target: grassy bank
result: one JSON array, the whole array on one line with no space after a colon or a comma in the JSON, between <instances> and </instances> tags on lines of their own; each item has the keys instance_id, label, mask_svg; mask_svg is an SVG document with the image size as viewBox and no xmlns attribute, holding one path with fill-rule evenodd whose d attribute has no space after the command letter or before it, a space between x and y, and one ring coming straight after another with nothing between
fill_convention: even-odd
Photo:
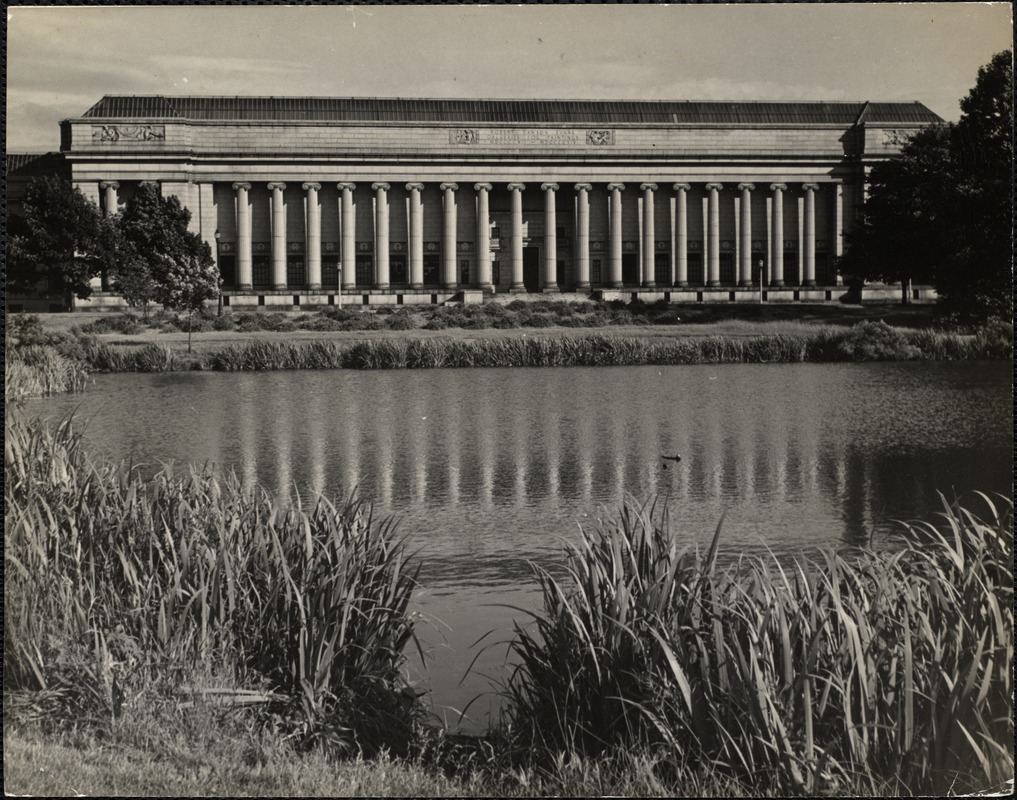
<instances>
[{"instance_id":1,"label":"grassy bank","mask_svg":"<svg viewBox=\"0 0 1017 800\"><path fill-rule=\"evenodd\" d=\"M109 344L90 337L72 337L54 345L68 357L84 364L94 372L154 372L192 369L226 371L306 369L408 369L486 367L604 366L877 361L1007 359L1012 357L1012 328L1002 324L984 328L972 334L894 328L881 322L865 322L846 329L811 329L789 334L653 338L586 333L531 337L525 333L495 338L416 338L409 336L361 341L250 341L188 354L156 342L137 346Z\"/></svg>"},{"instance_id":2,"label":"grassy bank","mask_svg":"<svg viewBox=\"0 0 1017 800\"><path fill-rule=\"evenodd\" d=\"M705 555L684 548L676 524L648 507L628 507L606 528L586 530L567 556L565 582L539 571L544 609L518 625L511 644L520 665L504 689L506 723L483 739L454 738L430 723L401 669L415 642L407 605L417 576L391 526L356 502L306 508L201 472L161 473L145 481L120 466L91 462L67 423L54 430L12 415L5 422L5 734L8 791L41 793L63 781L57 792L111 790L91 766L106 761L117 776L116 794L235 792L262 779L278 794L428 795L906 793L984 788L1012 775L1013 556L1012 506L948 507L938 521L902 528L902 544L890 554L863 552L794 565L745 558L722 569L715 558L723 533ZM29 776L31 763L46 765L49 774Z\"/></svg>"}]
</instances>

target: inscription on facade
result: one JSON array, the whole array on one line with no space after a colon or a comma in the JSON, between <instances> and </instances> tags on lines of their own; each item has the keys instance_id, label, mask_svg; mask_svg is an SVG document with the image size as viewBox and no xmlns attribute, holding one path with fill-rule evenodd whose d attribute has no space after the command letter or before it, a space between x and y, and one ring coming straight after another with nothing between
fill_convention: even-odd
<instances>
[{"instance_id":1,"label":"inscription on facade","mask_svg":"<svg viewBox=\"0 0 1017 800\"><path fill-rule=\"evenodd\" d=\"M587 130L584 137L580 131L570 130L524 129L482 129L458 128L449 131L449 143L455 145L473 145L477 144L520 147L535 146L576 146L585 144L595 146L614 145L614 130Z\"/></svg>"},{"instance_id":2,"label":"inscription on facade","mask_svg":"<svg viewBox=\"0 0 1017 800\"><path fill-rule=\"evenodd\" d=\"M107 141L114 142L122 140L135 141L152 141L165 139L165 127L160 125L136 125L132 126L118 125L102 125L92 127L92 141Z\"/></svg>"}]
</instances>

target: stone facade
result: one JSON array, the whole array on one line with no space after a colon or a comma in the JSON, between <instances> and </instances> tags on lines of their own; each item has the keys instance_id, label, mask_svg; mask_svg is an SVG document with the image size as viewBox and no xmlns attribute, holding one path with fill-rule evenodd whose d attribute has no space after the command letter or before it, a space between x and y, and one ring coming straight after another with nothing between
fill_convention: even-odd
<instances>
[{"instance_id":1,"label":"stone facade","mask_svg":"<svg viewBox=\"0 0 1017 800\"><path fill-rule=\"evenodd\" d=\"M810 302L841 298L836 263L864 198L866 174L871 165L897 152L909 135L940 118L918 103L724 103L376 100L345 98L207 98L105 97L83 116L62 122L62 148L75 184L112 214L141 181L156 181L192 211L192 226L211 246L218 260L228 307L332 304L340 291L363 305L443 302L451 298L566 292L609 297L728 302L757 298L762 281L770 299Z\"/></svg>"}]
</instances>

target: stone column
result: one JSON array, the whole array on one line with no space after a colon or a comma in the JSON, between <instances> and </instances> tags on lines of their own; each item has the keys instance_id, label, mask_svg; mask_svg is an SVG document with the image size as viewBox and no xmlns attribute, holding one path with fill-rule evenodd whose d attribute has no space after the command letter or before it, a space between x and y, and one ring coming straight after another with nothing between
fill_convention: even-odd
<instances>
[{"instance_id":1,"label":"stone column","mask_svg":"<svg viewBox=\"0 0 1017 800\"><path fill-rule=\"evenodd\" d=\"M231 185L236 194L237 253L237 282L239 290L252 290L252 237L251 218L248 194L251 187L250 183L238 182Z\"/></svg>"},{"instance_id":2,"label":"stone column","mask_svg":"<svg viewBox=\"0 0 1017 800\"><path fill-rule=\"evenodd\" d=\"M623 284L622 255L622 200L621 193L626 186L621 183L610 183L607 187L611 193L610 206L610 274L609 285L613 288L620 288Z\"/></svg>"},{"instance_id":3,"label":"stone column","mask_svg":"<svg viewBox=\"0 0 1017 800\"><path fill-rule=\"evenodd\" d=\"M755 187L753 183L740 183L737 188L741 193L740 216L739 273L739 285L746 287L752 286L752 236L751 193Z\"/></svg>"},{"instance_id":4,"label":"stone column","mask_svg":"<svg viewBox=\"0 0 1017 800\"><path fill-rule=\"evenodd\" d=\"M318 201L318 192L321 188L319 183L303 183L302 187L306 193L306 215L307 281L309 289L321 289L321 234L320 213Z\"/></svg>"},{"instance_id":5,"label":"stone column","mask_svg":"<svg viewBox=\"0 0 1017 800\"><path fill-rule=\"evenodd\" d=\"M812 183L805 183L802 188L805 194L804 211L804 276L803 285L811 287L816 286L815 261L815 192L819 189L818 184Z\"/></svg>"},{"instance_id":6,"label":"stone column","mask_svg":"<svg viewBox=\"0 0 1017 800\"><path fill-rule=\"evenodd\" d=\"M421 183L407 183L406 188L410 195L409 238L410 274L410 288L418 290L423 288L423 217L422 192L425 186Z\"/></svg>"},{"instance_id":7,"label":"stone column","mask_svg":"<svg viewBox=\"0 0 1017 800\"><path fill-rule=\"evenodd\" d=\"M490 243L489 193L493 187L490 183L478 183L473 186L477 194L477 220L476 239L477 265L477 286L483 292L493 292Z\"/></svg>"},{"instance_id":8,"label":"stone column","mask_svg":"<svg viewBox=\"0 0 1017 800\"><path fill-rule=\"evenodd\" d=\"M639 186L644 193L643 212L643 228L642 232L643 244L643 286L649 288L655 287L655 237L654 214L654 192L657 188L657 184L651 183L644 183Z\"/></svg>"},{"instance_id":9,"label":"stone column","mask_svg":"<svg viewBox=\"0 0 1017 800\"><path fill-rule=\"evenodd\" d=\"M272 285L273 289L279 290L287 288L286 261L286 229L285 220L284 191L287 184L279 182L268 183L268 189L272 192L271 201L271 239L272 247L271 251Z\"/></svg>"},{"instance_id":10,"label":"stone column","mask_svg":"<svg viewBox=\"0 0 1017 800\"><path fill-rule=\"evenodd\" d=\"M511 218L512 222L511 237L511 279L510 292L521 292L526 291L523 276L523 222L521 193L525 188L525 184L519 183L510 183L507 187L512 194L511 201Z\"/></svg>"},{"instance_id":11,"label":"stone column","mask_svg":"<svg viewBox=\"0 0 1017 800\"><path fill-rule=\"evenodd\" d=\"M456 249L457 227L455 190L459 189L457 183L441 183L440 188L444 193L444 210L442 256L443 265L442 286L447 290L455 289L458 283L456 273Z\"/></svg>"},{"instance_id":12,"label":"stone column","mask_svg":"<svg viewBox=\"0 0 1017 800\"><path fill-rule=\"evenodd\" d=\"M577 211L576 249L577 255L577 276L576 291L586 291L590 289L589 223L589 193L592 189L592 185L585 183L575 184L576 193Z\"/></svg>"},{"instance_id":13,"label":"stone column","mask_svg":"<svg viewBox=\"0 0 1017 800\"><path fill-rule=\"evenodd\" d=\"M119 182L115 181L103 181L98 185L104 194L104 214L107 218L113 216L117 210L117 191L119 188ZM100 287L101 291L109 291L109 278L106 270L102 269L100 275Z\"/></svg>"},{"instance_id":14,"label":"stone column","mask_svg":"<svg viewBox=\"0 0 1017 800\"><path fill-rule=\"evenodd\" d=\"M390 188L389 183L377 182L371 185L372 190L376 192L375 203L375 240L374 244L375 254L375 289L387 289L389 285L389 211L387 197L387 192Z\"/></svg>"},{"instance_id":15,"label":"stone column","mask_svg":"<svg viewBox=\"0 0 1017 800\"><path fill-rule=\"evenodd\" d=\"M784 285L783 259L784 253L783 207L783 191L787 188L786 184L776 183L770 186L773 193L772 214L772 248L770 285L779 287Z\"/></svg>"},{"instance_id":16,"label":"stone column","mask_svg":"<svg viewBox=\"0 0 1017 800\"><path fill-rule=\"evenodd\" d=\"M353 192L357 186L353 183L344 183L336 184L341 193L341 248L342 288L353 291L356 287L356 276L355 272L356 250L355 209Z\"/></svg>"},{"instance_id":17,"label":"stone column","mask_svg":"<svg viewBox=\"0 0 1017 800\"><path fill-rule=\"evenodd\" d=\"M708 206L708 245L709 275L707 285L711 287L721 286L720 276L719 201L719 192L724 186L719 183L710 183L705 185L709 193Z\"/></svg>"},{"instance_id":18,"label":"stone column","mask_svg":"<svg viewBox=\"0 0 1017 800\"><path fill-rule=\"evenodd\" d=\"M839 261L843 254L843 201L844 187L843 183L837 183L835 187L833 217L832 243L833 249L833 267L838 270L836 274L836 285L842 285L843 278L838 269Z\"/></svg>"},{"instance_id":19,"label":"stone column","mask_svg":"<svg viewBox=\"0 0 1017 800\"><path fill-rule=\"evenodd\" d=\"M544 278L541 290L545 293L554 293L559 291L557 280L556 192L559 187L557 183L543 183L540 188L545 194L545 225L544 248Z\"/></svg>"},{"instance_id":20,"label":"stone column","mask_svg":"<svg viewBox=\"0 0 1017 800\"><path fill-rule=\"evenodd\" d=\"M676 253L676 286L681 287L688 286L687 230L687 193L691 187L686 183L675 183L673 187L677 193Z\"/></svg>"}]
</instances>

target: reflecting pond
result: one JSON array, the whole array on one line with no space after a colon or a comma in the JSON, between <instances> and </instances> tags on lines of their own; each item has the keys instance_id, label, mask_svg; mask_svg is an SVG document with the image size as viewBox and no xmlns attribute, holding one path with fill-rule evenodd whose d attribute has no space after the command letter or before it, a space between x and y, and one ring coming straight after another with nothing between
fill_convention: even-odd
<instances>
[{"instance_id":1,"label":"reflecting pond","mask_svg":"<svg viewBox=\"0 0 1017 800\"><path fill-rule=\"evenodd\" d=\"M1011 494L1013 415L1010 365L978 363L826 364L662 367L213 373L97 376L85 394L32 402L29 411L57 418L75 410L92 450L154 470L162 462L210 463L284 494L345 496L355 489L383 515L396 514L400 530L423 561L417 608L429 622L420 631L433 652L425 675L436 710L460 707L489 686L479 673L459 681L476 652L470 645L491 629L494 641L506 639L517 613L505 605L534 608L538 602L530 562L554 568L566 539L619 507L626 495L663 501L687 540L706 543L724 513L723 551L792 555L821 546L849 546L890 528L893 520L926 517L939 508L939 491L951 497L973 490ZM492 676L504 660L504 646L486 651L475 669ZM469 714L482 725L490 700L476 703ZM660 459L680 453L681 463Z\"/></svg>"}]
</instances>

